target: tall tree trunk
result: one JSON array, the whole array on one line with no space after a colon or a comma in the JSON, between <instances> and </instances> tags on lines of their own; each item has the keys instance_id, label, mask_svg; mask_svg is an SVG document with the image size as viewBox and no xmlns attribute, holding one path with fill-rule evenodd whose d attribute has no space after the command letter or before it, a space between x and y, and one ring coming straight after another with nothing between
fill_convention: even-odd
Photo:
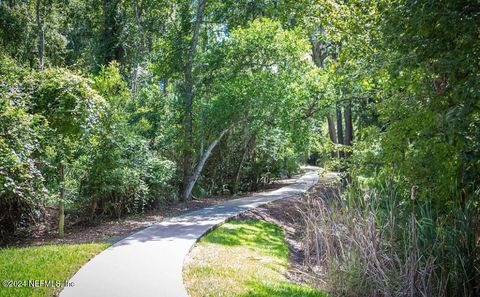
<instances>
[{"instance_id":1,"label":"tall tree trunk","mask_svg":"<svg viewBox=\"0 0 480 297\"><path fill-rule=\"evenodd\" d=\"M104 19L102 40L103 44L103 56L104 64L107 65L114 59L114 55L112 54L113 34L114 20L112 3L116 0L104 0L103 7L103 13Z\"/></svg>"},{"instance_id":2,"label":"tall tree trunk","mask_svg":"<svg viewBox=\"0 0 480 297\"><path fill-rule=\"evenodd\" d=\"M337 136L338 144L343 145L344 143L343 127L342 122L343 117L342 116L341 105L340 107L337 103L336 109L337 117ZM343 158L344 157L344 153L341 149L339 152L339 157Z\"/></svg>"},{"instance_id":3,"label":"tall tree trunk","mask_svg":"<svg viewBox=\"0 0 480 297\"><path fill-rule=\"evenodd\" d=\"M38 31L38 35L39 33L37 48L38 52L39 66L39 70L43 72L44 66L44 57L45 43L45 39L44 26L41 17L41 0L36 0L36 6L35 4L36 14L36 20Z\"/></svg>"},{"instance_id":4,"label":"tall tree trunk","mask_svg":"<svg viewBox=\"0 0 480 297\"><path fill-rule=\"evenodd\" d=\"M65 219L64 208L65 188L64 165L62 161L59 166L59 175L60 187L59 208L59 215L58 230L58 234L60 238L64 238L64 223Z\"/></svg>"},{"instance_id":5,"label":"tall tree trunk","mask_svg":"<svg viewBox=\"0 0 480 297\"><path fill-rule=\"evenodd\" d=\"M312 47L312 58L316 66L320 68L324 69L324 62L326 58L328 53L326 44L317 38L312 36L310 39ZM320 29L321 32L324 33L324 29Z\"/></svg>"},{"instance_id":6,"label":"tall tree trunk","mask_svg":"<svg viewBox=\"0 0 480 297\"><path fill-rule=\"evenodd\" d=\"M211 142L207 148L200 157L185 187L183 192L182 197L188 197L188 199L190 199L192 192L193 189L202 171L205 164L205 163L210 156L212 152L212 151L228 131L230 129L224 129L220 134L218 138Z\"/></svg>"},{"instance_id":7,"label":"tall tree trunk","mask_svg":"<svg viewBox=\"0 0 480 297\"><path fill-rule=\"evenodd\" d=\"M328 46L323 42L314 34L311 35L310 40L312 47L312 58L316 66L320 68L324 69L324 62L328 55ZM331 114L327 114L328 131L330 139L333 144L337 144L337 134L334 120ZM331 153L332 158L338 157L338 153L334 149ZM316 28L322 35L325 33L323 28Z\"/></svg>"},{"instance_id":8,"label":"tall tree trunk","mask_svg":"<svg viewBox=\"0 0 480 297\"><path fill-rule=\"evenodd\" d=\"M193 131L193 118L192 114L193 94L193 75L192 71L194 58L198 41L198 37L201 23L202 22L205 0L199 0L199 1L196 11L195 25L188 54L188 59L184 69L184 77L183 92L185 108L184 123L184 140L183 163L183 193L180 197L182 201L186 201L190 199L191 189L189 190L192 178L192 163Z\"/></svg>"},{"instance_id":9,"label":"tall tree trunk","mask_svg":"<svg viewBox=\"0 0 480 297\"><path fill-rule=\"evenodd\" d=\"M333 144L337 144L337 140L335 124L334 119L333 119L331 114L327 114L327 118L328 130L330 139ZM331 152L331 157L333 158L338 157L338 152L334 151Z\"/></svg>"},{"instance_id":10,"label":"tall tree trunk","mask_svg":"<svg viewBox=\"0 0 480 297\"><path fill-rule=\"evenodd\" d=\"M104 65L107 65L114 60L121 61L123 57L124 53L123 47L118 44L118 37L119 31L117 20L117 9L119 0L104 0L103 7L104 20L103 29L103 35L101 41L103 45L103 59Z\"/></svg>"},{"instance_id":11,"label":"tall tree trunk","mask_svg":"<svg viewBox=\"0 0 480 297\"><path fill-rule=\"evenodd\" d=\"M142 30L140 14L138 3L138 0L134 0L134 12L136 23L137 29L137 33L141 35Z\"/></svg>"},{"instance_id":12,"label":"tall tree trunk","mask_svg":"<svg viewBox=\"0 0 480 297\"><path fill-rule=\"evenodd\" d=\"M347 104L344 110L345 126L345 145L351 147L352 146L352 142L354 138L354 133L352 119L352 114L351 107L352 103L351 100L348 100ZM345 184L350 183L352 179L351 176L350 172L348 171L345 178ZM345 154L346 157L350 157L352 149L350 148L349 149Z\"/></svg>"},{"instance_id":13,"label":"tall tree trunk","mask_svg":"<svg viewBox=\"0 0 480 297\"><path fill-rule=\"evenodd\" d=\"M135 39L135 48L136 46L135 53L134 63L133 68L134 66L132 77L132 92L136 94L138 87L138 69L140 65L139 61L142 55L143 51L143 38L141 21L139 9L138 0L134 0L134 13L136 22L137 32L138 36Z\"/></svg>"},{"instance_id":14,"label":"tall tree trunk","mask_svg":"<svg viewBox=\"0 0 480 297\"><path fill-rule=\"evenodd\" d=\"M351 104L351 100L349 100L346 107L345 108L344 112L345 122L345 145L350 146L352 145L352 142L354 138L354 134L352 120Z\"/></svg>"}]
</instances>

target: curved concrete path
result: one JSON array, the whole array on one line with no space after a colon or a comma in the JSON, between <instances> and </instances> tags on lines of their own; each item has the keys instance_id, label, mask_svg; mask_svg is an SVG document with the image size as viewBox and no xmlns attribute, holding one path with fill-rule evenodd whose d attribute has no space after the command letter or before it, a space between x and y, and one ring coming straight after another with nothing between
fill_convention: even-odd
<instances>
[{"instance_id":1,"label":"curved concrete path","mask_svg":"<svg viewBox=\"0 0 480 297\"><path fill-rule=\"evenodd\" d=\"M183 283L182 274L183 262L192 247L201 236L217 225L238 214L266 203L304 193L318 181L318 174L314 167L309 172L300 177L294 184L269 192L232 200L222 204L194 211L181 216L165 220L140 231L116 243L95 257L85 265L69 280L75 284L73 287L67 287L61 292L60 297L109 297L184 297L188 296Z\"/></svg>"}]
</instances>

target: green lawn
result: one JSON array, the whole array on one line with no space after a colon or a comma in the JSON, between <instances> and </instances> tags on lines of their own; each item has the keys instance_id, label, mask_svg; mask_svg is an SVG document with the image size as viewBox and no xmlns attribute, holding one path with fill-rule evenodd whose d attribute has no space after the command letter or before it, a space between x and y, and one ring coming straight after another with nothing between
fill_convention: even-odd
<instances>
[{"instance_id":1,"label":"green lawn","mask_svg":"<svg viewBox=\"0 0 480 297\"><path fill-rule=\"evenodd\" d=\"M216 296L246 296L273 297L278 296L293 297L297 296L314 297L326 297L326 294L312 289L289 282L284 276L288 266L288 248L285 243L283 230L276 225L258 220L234 221L226 223L204 237L192 251L189 258L185 263L183 275L188 292L193 297Z\"/></svg>"},{"instance_id":2,"label":"green lawn","mask_svg":"<svg viewBox=\"0 0 480 297\"><path fill-rule=\"evenodd\" d=\"M50 245L30 247L0 249L0 297L42 296L46 296L50 297L59 292L62 288L55 288L55 281L59 281L63 285L64 281L68 280L81 266L94 256L109 246L109 244L103 243L93 243L89 244L67 245ZM27 281L20 284L27 287L20 288L4 287L13 285L11 281ZM28 281L36 281L36 284ZM51 285L46 281L52 281ZM32 287L33 284L38 287Z\"/></svg>"}]
</instances>

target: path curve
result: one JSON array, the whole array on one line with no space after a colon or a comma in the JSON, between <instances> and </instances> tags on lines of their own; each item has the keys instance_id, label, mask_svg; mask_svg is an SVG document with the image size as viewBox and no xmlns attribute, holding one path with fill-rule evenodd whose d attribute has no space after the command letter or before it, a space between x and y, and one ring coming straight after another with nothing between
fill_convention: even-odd
<instances>
[{"instance_id":1,"label":"path curve","mask_svg":"<svg viewBox=\"0 0 480 297\"><path fill-rule=\"evenodd\" d=\"M109 247L83 266L69 281L76 284L72 287L67 287L60 293L60 297L105 297L109 296L122 297L188 297L187 293L183 283L182 274L183 262L190 250L199 238L208 231L226 220L243 212L269 202L289 197L303 193L318 182L318 171L312 167L308 167L309 171L298 179L292 184L270 192L258 194L229 201L225 203L187 213L181 216L165 220L133 234Z\"/></svg>"}]
</instances>

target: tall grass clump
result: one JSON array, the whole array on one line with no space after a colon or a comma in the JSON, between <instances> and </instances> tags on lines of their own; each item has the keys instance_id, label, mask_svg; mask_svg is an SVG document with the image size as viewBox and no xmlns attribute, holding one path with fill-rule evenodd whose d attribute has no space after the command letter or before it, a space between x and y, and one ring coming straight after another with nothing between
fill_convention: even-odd
<instances>
[{"instance_id":1,"label":"tall grass clump","mask_svg":"<svg viewBox=\"0 0 480 297\"><path fill-rule=\"evenodd\" d=\"M305 230L304 244L306 249L306 263L315 271L321 287L336 296L480 296L480 273L479 248L475 233L478 229L478 210L472 202L451 204L447 210L432 206L432 197L420 200L416 198L417 188L413 187L411 193L405 193L392 182L386 181L374 189L365 190L356 185L350 185L342 194L336 195L329 193L315 193L307 196L302 211Z\"/></svg>"}]
</instances>

